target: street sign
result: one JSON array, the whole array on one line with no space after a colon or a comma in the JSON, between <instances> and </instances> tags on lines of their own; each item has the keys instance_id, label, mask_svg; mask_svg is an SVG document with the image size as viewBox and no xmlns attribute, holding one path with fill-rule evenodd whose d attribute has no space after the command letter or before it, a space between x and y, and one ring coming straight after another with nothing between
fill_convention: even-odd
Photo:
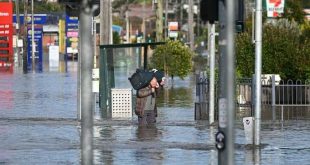
<instances>
[{"instance_id":1,"label":"street sign","mask_svg":"<svg viewBox=\"0 0 310 165\"><path fill-rule=\"evenodd\" d=\"M43 44L42 46L43 40L43 26L41 25L37 25L34 29L34 35L35 53L35 70L40 71L44 70L43 69ZM27 49L28 65L28 70L31 70L32 68L32 30L31 26L28 26L28 34L27 41L28 45Z\"/></svg>"},{"instance_id":2,"label":"street sign","mask_svg":"<svg viewBox=\"0 0 310 165\"><path fill-rule=\"evenodd\" d=\"M280 17L281 15L284 11L285 0L266 0L267 12L267 16L270 17Z\"/></svg>"},{"instance_id":3,"label":"street sign","mask_svg":"<svg viewBox=\"0 0 310 165\"><path fill-rule=\"evenodd\" d=\"M13 19L12 21L13 4L10 2L0 2L0 65L0 70L3 71L3 70L8 71L13 71Z\"/></svg>"}]
</instances>

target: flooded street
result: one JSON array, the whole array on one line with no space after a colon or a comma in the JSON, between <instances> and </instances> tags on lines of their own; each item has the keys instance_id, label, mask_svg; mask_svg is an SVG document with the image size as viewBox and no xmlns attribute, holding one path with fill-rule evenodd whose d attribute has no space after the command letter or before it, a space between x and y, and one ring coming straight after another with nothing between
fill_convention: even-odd
<instances>
[{"instance_id":1,"label":"flooded street","mask_svg":"<svg viewBox=\"0 0 310 165\"><path fill-rule=\"evenodd\" d=\"M81 159L80 140L80 124L77 119L77 62L69 62L67 72L51 71L45 71L41 73L31 73L25 74L17 72L12 74L6 73L0 73L0 164L18 165L23 164L80 164ZM158 103L159 112L156 125L149 127L138 127L136 116L129 120L104 120L100 118L99 108L96 107L94 119L94 164L185 164L204 164L217 165L217 151L214 144L214 136L217 131L217 126L209 126L208 121L194 121L195 83L194 78L188 76L185 80L175 79L173 85L169 85L163 92ZM255 164L270 165L296 164L305 165L310 164L310 116L309 109L303 109L308 113L303 113L303 120L292 119L283 121L262 120L261 140L263 147L259 150L253 150L245 147L245 137L241 118L237 117L235 128L235 164Z\"/></svg>"}]
</instances>

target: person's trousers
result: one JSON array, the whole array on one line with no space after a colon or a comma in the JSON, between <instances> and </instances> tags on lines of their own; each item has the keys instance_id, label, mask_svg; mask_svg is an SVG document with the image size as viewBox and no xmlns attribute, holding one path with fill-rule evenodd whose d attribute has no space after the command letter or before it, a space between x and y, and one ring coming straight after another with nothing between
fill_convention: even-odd
<instances>
[{"instance_id":1,"label":"person's trousers","mask_svg":"<svg viewBox=\"0 0 310 165\"><path fill-rule=\"evenodd\" d=\"M142 117L138 117L139 126L140 125L148 125L156 123L156 119L154 110L146 110L145 109L144 114Z\"/></svg>"}]
</instances>

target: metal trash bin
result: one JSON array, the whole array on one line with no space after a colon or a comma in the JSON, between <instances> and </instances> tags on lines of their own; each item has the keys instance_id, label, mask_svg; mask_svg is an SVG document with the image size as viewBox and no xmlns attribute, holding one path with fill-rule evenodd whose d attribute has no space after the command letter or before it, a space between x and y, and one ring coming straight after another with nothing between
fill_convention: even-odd
<instances>
[{"instance_id":1,"label":"metal trash bin","mask_svg":"<svg viewBox=\"0 0 310 165\"><path fill-rule=\"evenodd\" d=\"M132 118L133 113L132 112L132 89L118 89L115 88L111 89L111 102L112 114L112 118Z\"/></svg>"}]
</instances>

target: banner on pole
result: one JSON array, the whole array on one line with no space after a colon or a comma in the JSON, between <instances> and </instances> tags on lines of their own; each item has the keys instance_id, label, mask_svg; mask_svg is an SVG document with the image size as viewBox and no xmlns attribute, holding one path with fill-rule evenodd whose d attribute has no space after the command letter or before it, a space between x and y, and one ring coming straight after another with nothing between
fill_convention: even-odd
<instances>
[{"instance_id":1,"label":"banner on pole","mask_svg":"<svg viewBox=\"0 0 310 165\"><path fill-rule=\"evenodd\" d=\"M282 13L284 13L285 0L266 0L267 13L267 17L272 17L272 18L276 17L280 17Z\"/></svg>"}]
</instances>

